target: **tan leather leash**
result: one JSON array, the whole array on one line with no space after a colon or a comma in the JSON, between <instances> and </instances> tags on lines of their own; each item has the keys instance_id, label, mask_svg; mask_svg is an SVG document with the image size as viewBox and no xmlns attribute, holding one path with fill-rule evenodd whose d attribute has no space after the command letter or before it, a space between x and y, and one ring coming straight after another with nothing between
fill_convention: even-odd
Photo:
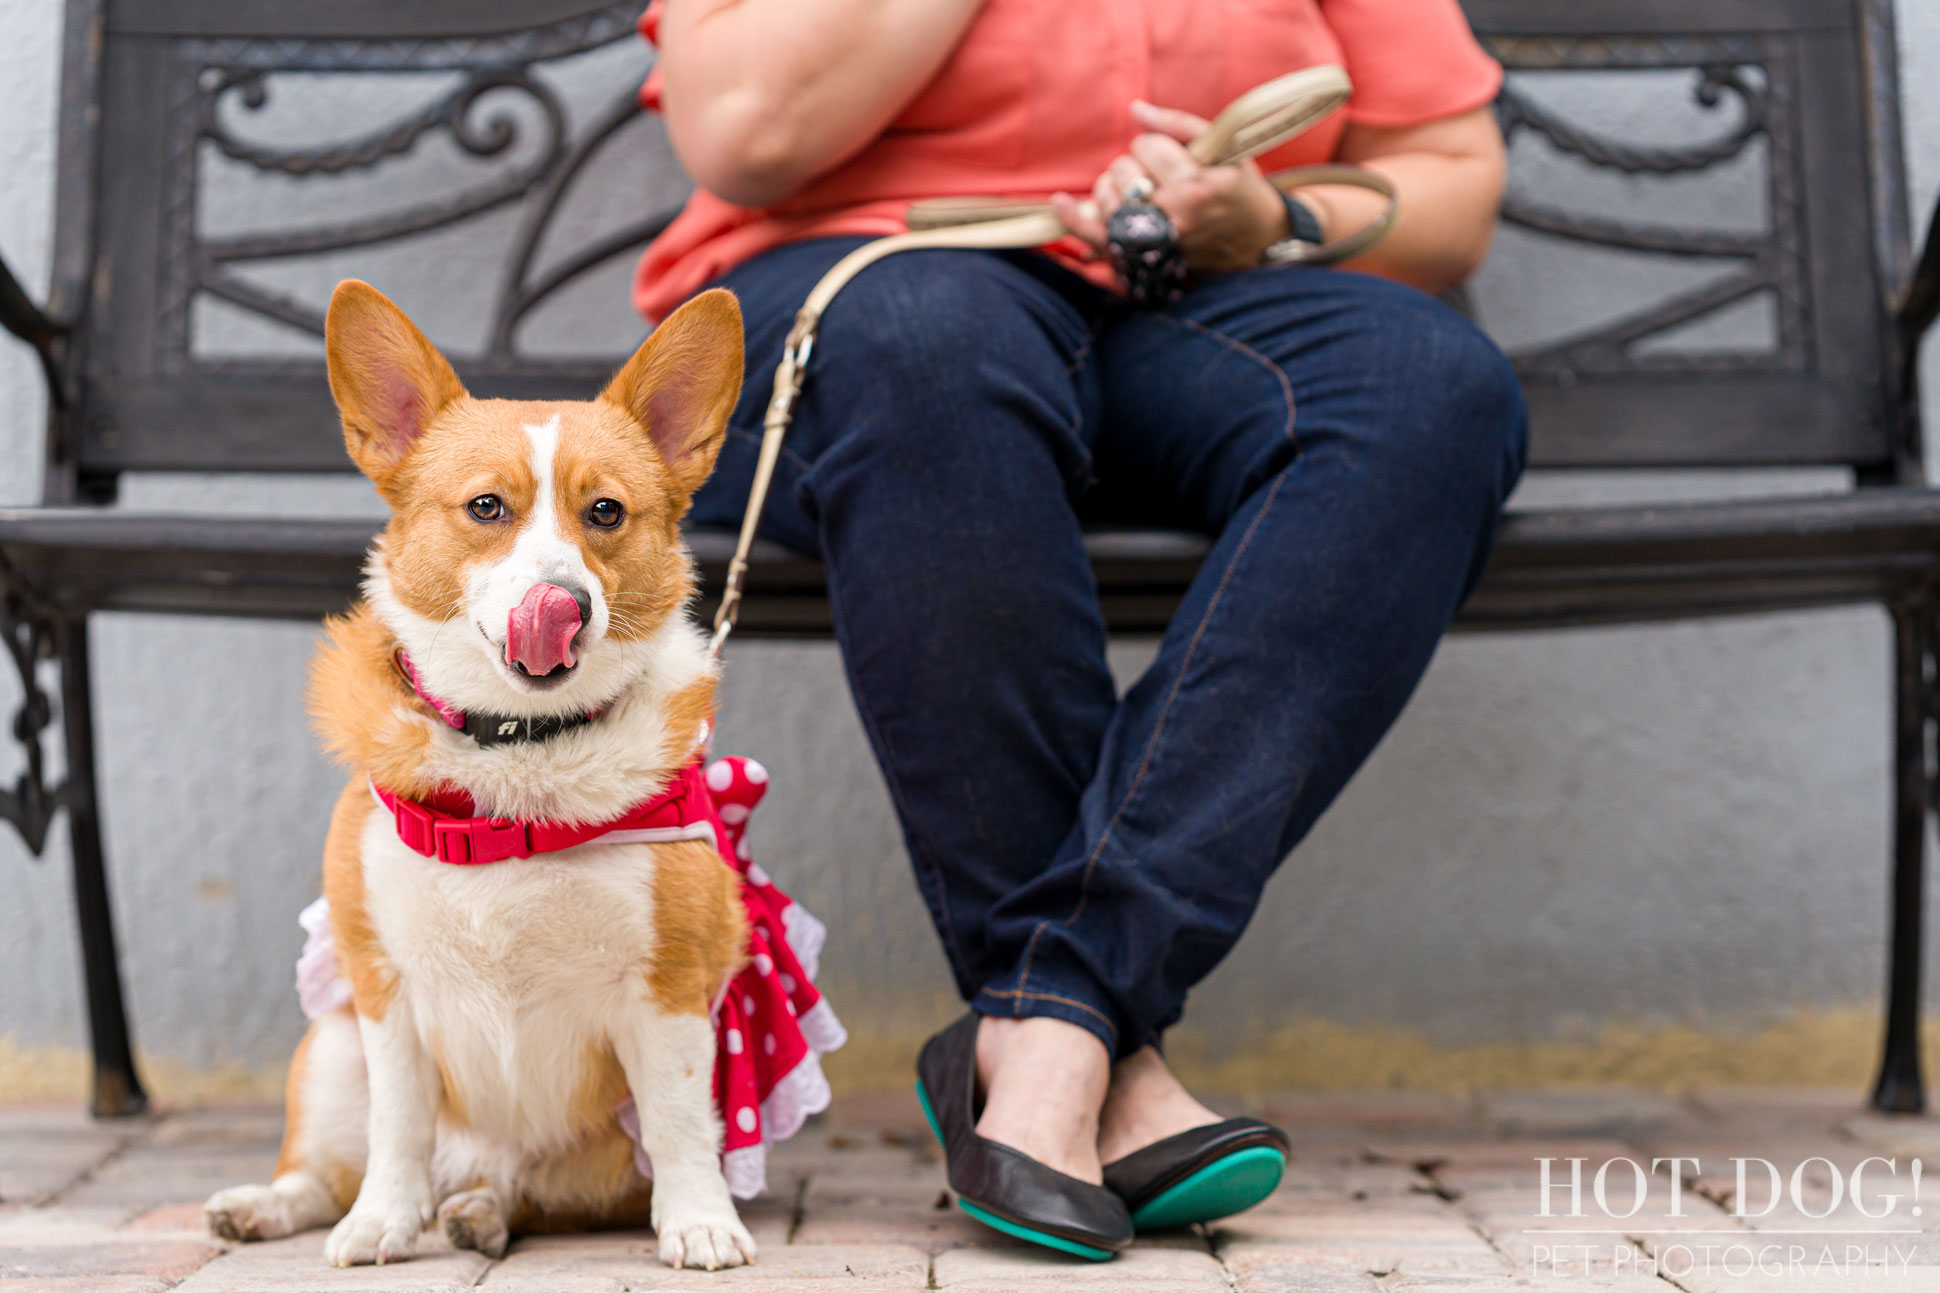
<instances>
[{"instance_id":1,"label":"tan leather leash","mask_svg":"<svg viewBox=\"0 0 1940 1293\"><path fill-rule=\"evenodd\" d=\"M787 337L764 420L763 437L744 518L715 619L711 651L717 657L734 627L742 599L749 558L783 441L801 393L821 317L836 295L866 267L899 252L923 249L1019 249L1041 247L1069 235L1051 204L970 199L942 199L912 204L908 214L909 231L873 240L843 257L813 286ZM1344 69L1324 64L1268 81L1233 100L1187 148L1201 165L1233 164L1267 151L1311 127L1345 102L1353 89ZM1388 234L1399 212L1395 189L1385 177L1355 165L1329 164L1290 168L1266 177L1286 193L1316 184L1365 188L1385 196L1388 205L1378 218L1351 234L1314 247L1297 263L1329 265L1362 253Z\"/></svg>"}]
</instances>

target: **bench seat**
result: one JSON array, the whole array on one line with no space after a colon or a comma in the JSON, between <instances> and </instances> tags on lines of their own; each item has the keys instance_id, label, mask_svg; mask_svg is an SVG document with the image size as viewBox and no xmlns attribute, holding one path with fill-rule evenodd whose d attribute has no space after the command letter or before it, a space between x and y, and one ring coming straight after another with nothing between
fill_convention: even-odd
<instances>
[{"instance_id":1,"label":"bench seat","mask_svg":"<svg viewBox=\"0 0 1940 1293\"><path fill-rule=\"evenodd\" d=\"M1940 562L1940 490L1887 487L1821 495L1516 511L1506 519L1488 575L1462 611L1460 626L1471 629L1533 629L1900 601L1923 590ZM373 528L369 520L176 514L79 507L0 509L0 558L14 579L59 614L128 611L312 619L348 605ZM1202 535L1160 530L1100 530L1087 541L1112 632L1137 635L1161 632L1209 546ZM740 629L748 636L828 636L830 625L820 564L767 542L756 548ZM730 531L700 527L689 534L711 600L734 546Z\"/></svg>"}]
</instances>

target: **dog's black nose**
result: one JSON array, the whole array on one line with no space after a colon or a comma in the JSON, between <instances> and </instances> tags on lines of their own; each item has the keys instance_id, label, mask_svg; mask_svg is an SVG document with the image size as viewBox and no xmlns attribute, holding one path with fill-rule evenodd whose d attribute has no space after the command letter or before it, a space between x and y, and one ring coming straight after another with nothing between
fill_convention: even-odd
<instances>
[{"instance_id":1,"label":"dog's black nose","mask_svg":"<svg viewBox=\"0 0 1940 1293\"><path fill-rule=\"evenodd\" d=\"M592 616L592 603L589 591L572 581L561 579L552 579L547 581L570 595L578 606L581 624L589 624Z\"/></svg>"}]
</instances>

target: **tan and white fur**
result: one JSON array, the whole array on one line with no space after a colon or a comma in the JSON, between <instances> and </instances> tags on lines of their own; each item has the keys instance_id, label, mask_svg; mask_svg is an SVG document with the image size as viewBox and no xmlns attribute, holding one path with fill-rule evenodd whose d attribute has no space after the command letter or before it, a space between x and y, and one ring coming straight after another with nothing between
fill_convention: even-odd
<instances>
[{"instance_id":1,"label":"tan and white fur","mask_svg":"<svg viewBox=\"0 0 1940 1293\"><path fill-rule=\"evenodd\" d=\"M333 939L354 1003L316 1020L291 1061L284 1144L274 1181L219 1191L205 1206L210 1229L229 1239L271 1238L332 1223L324 1254L336 1266L404 1259L434 1219L454 1243L497 1256L518 1231L651 1223L663 1262L716 1269L754 1260L755 1244L738 1217L720 1168L710 1004L745 952L746 924L732 875L709 842L601 843L487 865L450 865L405 847L366 781L418 799L444 786L468 791L479 814L591 823L610 819L660 789L703 741L717 675L704 638L687 613L694 575L677 524L717 455L742 377L740 312L727 292L704 293L661 324L595 401L548 403L474 399L414 324L371 286L348 281L334 293L326 327L329 373L351 456L393 509L369 559L362 603L330 624L312 670L311 710L326 744L351 773L330 825L323 868ZM571 664L537 679L508 664L508 615L541 582L586 593ZM404 682L392 662L401 645L428 693L459 709L524 718L597 711L597 719L547 739L484 747L446 725ZM631 1092L655 1179L643 1181L613 1110Z\"/></svg>"}]
</instances>

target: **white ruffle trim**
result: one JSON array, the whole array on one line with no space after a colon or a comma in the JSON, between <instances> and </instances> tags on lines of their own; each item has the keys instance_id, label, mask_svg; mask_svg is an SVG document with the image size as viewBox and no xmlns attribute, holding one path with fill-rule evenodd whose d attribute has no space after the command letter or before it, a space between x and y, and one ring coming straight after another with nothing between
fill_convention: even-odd
<instances>
[{"instance_id":1,"label":"white ruffle trim","mask_svg":"<svg viewBox=\"0 0 1940 1293\"><path fill-rule=\"evenodd\" d=\"M326 898L319 897L299 914L299 923L306 933L304 946L296 964L296 985L301 1007L308 1018L315 1019L351 1003L351 991L347 978L340 973L329 922L329 905Z\"/></svg>"},{"instance_id":2,"label":"white ruffle trim","mask_svg":"<svg viewBox=\"0 0 1940 1293\"><path fill-rule=\"evenodd\" d=\"M826 1110L833 1099L831 1089L821 1067L818 1051L812 1050L778 1082L761 1105L763 1140L759 1143L723 1153L723 1172L732 1196L746 1200L767 1193L766 1162L771 1144L794 1136L809 1116Z\"/></svg>"},{"instance_id":3,"label":"white ruffle trim","mask_svg":"<svg viewBox=\"0 0 1940 1293\"><path fill-rule=\"evenodd\" d=\"M798 1017L798 1025L813 1053L827 1054L843 1047L847 1040L846 1030L837 1017L827 999L823 998L805 1014Z\"/></svg>"},{"instance_id":4,"label":"white ruffle trim","mask_svg":"<svg viewBox=\"0 0 1940 1293\"><path fill-rule=\"evenodd\" d=\"M827 927L799 903L792 900L782 913L783 935L811 982L818 977L820 956L827 939Z\"/></svg>"}]
</instances>

